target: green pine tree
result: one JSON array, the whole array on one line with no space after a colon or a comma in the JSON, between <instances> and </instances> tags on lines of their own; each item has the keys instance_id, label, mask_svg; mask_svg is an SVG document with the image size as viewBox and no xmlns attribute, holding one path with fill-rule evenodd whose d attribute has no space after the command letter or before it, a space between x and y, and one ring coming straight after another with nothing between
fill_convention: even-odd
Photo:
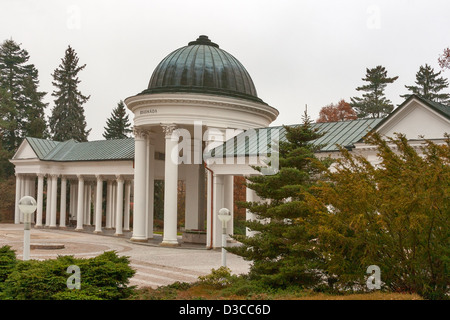
<instances>
[{"instance_id":1,"label":"green pine tree","mask_svg":"<svg viewBox=\"0 0 450 320\"><path fill-rule=\"evenodd\" d=\"M86 65L78 65L79 59L73 48L69 45L65 52L65 56L61 59L61 63L52 75L54 79L53 84L56 88L51 95L55 97L54 106L49 121L50 128L53 140L63 141L71 139L82 142L87 141L90 130L85 129L87 125L85 118L83 104L89 100L90 96L86 96L81 93L78 88L80 81L77 74L84 69Z\"/></svg>"},{"instance_id":2,"label":"green pine tree","mask_svg":"<svg viewBox=\"0 0 450 320\"><path fill-rule=\"evenodd\" d=\"M12 151L16 149L25 136L32 136L42 138L47 136L47 126L45 118L44 110L47 104L42 101L46 93L38 91L39 82L38 77L38 72L33 64L28 64L29 56L28 52L20 47L21 46L11 39L3 42L0 46L0 87L4 90L0 93L3 97L2 100L1 115L3 124L8 123L2 126L3 146L6 150Z\"/></svg>"},{"instance_id":3,"label":"green pine tree","mask_svg":"<svg viewBox=\"0 0 450 320\"><path fill-rule=\"evenodd\" d=\"M318 226L317 218L306 204L305 196L315 184L319 173L315 161L318 161L315 154L321 146L314 145L310 142L322 136L311 125L309 118L305 115L302 125L294 126L284 126L286 141L279 141L279 171L274 175L260 175L248 177L247 186L254 191L264 201L260 202L245 202L243 206L258 216L258 220L248 221L244 224L251 230L256 232L253 236L235 235L235 239L242 243L241 246L226 248L231 252L241 256L245 259L252 261L250 277L271 286L280 287L292 286L311 287L318 284L321 276L319 272L323 263L323 258L315 249L316 230ZM260 166L254 168L261 172Z\"/></svg>"},{"instance_id":4,"label":"green pine tree","mask_svg":"<svg viewBox=\"0 0 450 320\"><path fill-rule=\"evenodd\" d=\"M356 110L358 118L365 118L369 117L374 118L380 118L386 116L392 111L394 107L391 101L385 97L384 91L388 83L393 83L399 76L389 78L387 76L387 72L385 68L381 66L370 69L366 68L366 77L361 80L368 82L368 84L356 88L356 90L366 92L360 97L351 97L351 106Z\"/></svg>"},{"instance_id":5,"label":"green pine tree","mask_svg":"<svg viewBox=\"0 0 450 320\"><path fill-rule=\"evenodd\" d=\"M14 174L14 166L9 161L13 155L13 150L9 150L5 148L3 143L10 132L14 132L17 124L15 118L16 113L14 101L13 101L9 92L5 88L0 87L0 181Z\"/></svg>"},{"instance_id":6,"label":"green pine tree","mask_svg":"<svg viewBox=\"0 0 450 320\"><path fill-rule=\"evenodd\" d=\"M400 97L407 98L413 94L417 95L428 100L437 102L445 104L450 104L450 94L446 93L441 93L442 90L448 88L449 84L447 79L443 77L439 77L441 71L436 73L432 67L427 64L424 66L420 66L419 70L416 74L416 86L404 86L413 93L411 94L400 95L402 96Z\"/></svg>"},{"instance_id":7,"label":"green pine tree","mask_svg":"<svg viewBox=\"0 0 450 320\"><path fill-rule=\"evenodd\" d=\"M129 118L126 112L125 106L122 100L121 100L111 114L111 117L107 119L106 127L104 127L105 131L102 136L106 139L120 139L127 138L129 133L131 133L131 123L129 122Z\"/></svg>"}]
</instances>

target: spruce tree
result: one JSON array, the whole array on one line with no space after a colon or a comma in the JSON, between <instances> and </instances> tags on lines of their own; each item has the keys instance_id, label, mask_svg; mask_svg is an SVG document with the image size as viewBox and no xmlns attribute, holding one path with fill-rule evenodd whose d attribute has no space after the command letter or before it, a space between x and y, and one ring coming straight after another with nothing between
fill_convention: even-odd
<instances>
[{"instance_id":1,"label":"spruce tree","mask_svg":"<svg viewBox=\"0 0 450 320\"><path fill-rule=\"evenodd\" d=\"M317 285L321 277L320 270L323 264L323 258L315 249L315 241L318 222L314 213L306 204L305 197L315 184L319 174L315 161L319 161L314 154L322 147L310 143L321 136L311 125L309 118L305 115L302 125L294 126L284 126L285 134L285 140L279 141L279 171L274 175L257 175L248 177L247 187L255 191L263 202L246 202L241 205L257 215L258 219L245 222L246 227L256 232L253 236L235 235L235 239L243 244L239 246L226 249L246 259L252 261L249 276L253 279L260 281L267 285L278 287L295 286L308 288ZM254 168L261 172L261 167Z\"/></svg>"},{"instance_id":2,"label":"spruce tree","mask_svg":"<svg viewBox=\"0 0 450 320\"><path fill-rule=\"evenodd\" d=\"M365 118L369 117L374 118L380 118L386 116L392 111L394 107L391 101L385 97L384 91L388 83L393 83L399 76L391 77L387 77L387 70L382 66L378 66L371 69L366 68L366 77L361 80L368 82L368 84L356 88L356 90L366 92L360 97L351 97L351 105L357 113L358 118Z\"/></svg>"},{"instance_id":3,"label":"spruce tree","mask_svg":"<svg viewBox=\"0 0 450 320\"><path fill-rule=\"evenodd\" d=\"M29 56L28 52L20 47L21 46L11 39L3 42L0 47L0 87L4 90L0 93L2 96L1 118L4 125L1 126L3 142L3 147L7 150L12 151L16 149L25 136L30 136L42 138L47 137L47 126L45 118L44 110L47 104L42 101L46 93L38 91L39 82L38 77L38 71L33 64L28 64Z\"/></svg>"},{"instance_id":4,"label":"spruce tree","mask_svg":"<svg viewBox=\"0 0 450 320\"><path fill-rule=\"evenodd\" d=\"M61 59L61 63L52 75L54 80L52 83L56 88L52 94L55 98L51 116L49 122L52 138L58 141L63 141L73 139L80 142L87 141L88 136L91 129L87 130L86 127L87 126L85 118L83 104L89 100L90 96L86 96L81 93L78 88L80 81L77 74L84 69L86 64L79 66L79 59L73 48L69 45L65 52L65 56Z\"/></svg>"},{"instance_id":5,"label":"spruce tree","mask_svg":"<svg viewBox=\"0 0 450 320\"><path fill-rule=\"evenodd\" d=\"M438 77L442 72L435 72L433 68L429 65L425 63L425 66L420 66L419 70L416 74L416 86L405 86L408 90L417 95L428 100L437 102L445 104L450 104L450 94L446 93L441 93L442 90L448 88L449 84L447 79L443 77ZM404 94L400 97L407 98L412 94Z\"/></svg>"},{"instance_id":6,"label":"spruce tree","mask_svg":"<svg viewBox=\"0 0 450 320\"><path fill-rule=\"evenodd\" d=\"M129 122L129 118L126 112L125 106L122 100L121 100L111 114L111 117L107 119L106 127L104 127L105 131L102 136L106 139L120 139L127 138L129 133L131 133L131 123Z\"/></svg>"},{"instance_id":7,"label":"spruce tree","mask_svg":"<svg viewBox=\"0 0 450 320\"><path fill-rule=\"evenodd\" d=\"M0 181L14 174L14 165L8 161L13 155L13 150L8 150L4 145L5 137L8 137L9 132L14 132L17 123L15 119L16 112L14 102L11 97L10 93L4 88L0 87Z\"/></svg>"}]
</instances>

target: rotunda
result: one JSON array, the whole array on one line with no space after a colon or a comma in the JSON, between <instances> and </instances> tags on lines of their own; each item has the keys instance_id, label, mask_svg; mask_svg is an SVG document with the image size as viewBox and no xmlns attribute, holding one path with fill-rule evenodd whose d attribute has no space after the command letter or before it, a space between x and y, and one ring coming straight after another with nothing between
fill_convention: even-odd
<instances>
[{"instance_id":1,"label":"rotunda","mask_svg":"<svg viewBox=\"0 0 450 320\"><path fill-rule=\"evenodd\" d=\"M164 231L162 245L177 246L177 189L179 180L184 180L186 185L185 229L207 229L207 246L216 246L220 240L220 223L216 221L215 206L229 206L233 204L217 201L217 197L227 198L226 194L233 188L232 177L215 175L204 165L202 154L245 130L266 127L278 117L278 111L259 98L253 81L244 66L232 55L213 42L206 35L201 35L195 40L167 55L156 67L145 90L125 100L126 105L134 113L135 154L133 235L132 241L145 241L153 236L153 221L154 179L164 180ZM207 185L213 188L205 187L205 173ZM210 190L205 197L205 189Z\"/></svg>"}]
</instances>

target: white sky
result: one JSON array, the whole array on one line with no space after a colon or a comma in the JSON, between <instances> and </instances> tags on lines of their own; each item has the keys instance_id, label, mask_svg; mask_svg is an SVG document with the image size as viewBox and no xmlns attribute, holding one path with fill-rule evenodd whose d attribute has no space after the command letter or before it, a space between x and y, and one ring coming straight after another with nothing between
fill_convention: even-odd
<instances>
[{"instance_id":1,"label":"white sky","mask_svg":"<svg viewBox=\"0 0 450 320\"><path fill-rule=\"evenodd\" d=\"M88 64L80 74L82 93L92 97L84 106L88 127L92 129L89 140L101 140L106 120L117 103L146 89L154 68L167 54L204 34L234 56L246 67L254 82L260 98L281 112L274 125L299 123L306 104L313 120L317 119L320 108L330 103L360 95L354 88L361 85L367 68L383 65L388 70L388 76L399 76L398 80L387 88L386 95L396 106L404 100L398 95L407 93L405 85L413 85L419 66L427 63L439 71L437 60L443 49L450 46L450 0L392 0L388 1L344 0L270 0L190 0L130 0L126 1L110 0L71 1L59 0L0 0L0 42L12 38L30 53L30 60L39 70L40 90L48 92L45 101L50 103L46 112L48 116L53 106L51 74L58 66L69 43L78 54L81 64ZM450 71L444 71L443 75L449 79Z\"/></svg>"}]
</instances>

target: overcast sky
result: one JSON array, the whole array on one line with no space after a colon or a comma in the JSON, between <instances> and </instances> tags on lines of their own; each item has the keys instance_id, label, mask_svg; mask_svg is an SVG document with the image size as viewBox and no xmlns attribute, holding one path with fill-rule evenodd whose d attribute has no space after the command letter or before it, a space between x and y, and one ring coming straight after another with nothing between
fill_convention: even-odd
<instances>
[{"instance_id":1,"label":"overcast sky","mask_svg":"<svg viewBox=\"0 0 450 320\"><path fill-rule=\"evenodd\" d=\"M317 119L320 108L330 103L360 95L354 88L361 85L366 69L381 65L387 69L389 76L399 76L398 80L387 88L386 95L396 106L404 100L398 96L407 92L404 86L413 84L419 67L427 63L440 72L437 60L445 48L450 46L450 0L400 0L380 1L344 0L340 1L264 0L192 0L65 1L59 0L0 0L0 41L12 38L30 53L30 60L39 70L40 90L48 93L45 99L49 104L46 114L50 114L53 107L51 74L58 66L69 43L79 55L80 63L88 65L80 74L82 93L92 97L84 106L88 127L92 129L89 140L101 140L107 118L118 102L145 89L156 66L167 54L204 34L234 56L246 67L254 82L260 98L280 111L280 115L273 125L300 123L306 103L312 120ZM441 74L449 79L450 70Z\"/></svg>"}]
</instances>

